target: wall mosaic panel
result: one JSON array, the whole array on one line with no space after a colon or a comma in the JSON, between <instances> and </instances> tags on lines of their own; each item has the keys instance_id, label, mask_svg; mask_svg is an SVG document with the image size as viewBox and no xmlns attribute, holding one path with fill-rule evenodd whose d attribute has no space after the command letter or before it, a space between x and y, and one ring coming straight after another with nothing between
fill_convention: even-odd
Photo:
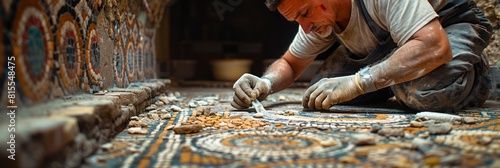
<instances>
[{"instance_id":1,"label":"wall mosaic panel","mask_svg":"<svg viewBox=\"0 0 500 168\"><path fill-rule=\"evenodd\" d=\"M56 31L56 43L58 50L58 59L56 60L59 64L59 71L58 75L61 79L63 88L69 93L74 93L78 91L79 87L80 79L82 76L83 70L82 72L83 64L82 66L84 52L83 45L83 41L80 29L75 12L73 11L68 7L64 7L59 13L57 30Z\"/></svg>"},{"instance_id":2,"label":"wall mosaic panel","mask_svg":"<svg viewBox=\"0 0 500 168\"><path fill-rule=\"evenodd\" d=\"M121 43L121 38L120 36L116 36L115 38L114 53L113 52L114 57L113 61L115 76L115 85L118 87L123 87L124 85L125 68L124 65L124 51L123 46Z\"/></svg>"},{"instance_id":3,"label":"wall mosaic panel","mask_svg":"<svg viewBox=\"0 0 500 168\"><path fill-rule=\"evenodd\" d=\"M100 73L100 49L98 33L97 32L95 23L92 23L88 26L87 35L85 46L85 63L88 76L90 80L89 84L94 85L101 86L103 81L102 82L103 78Z\"/></svg>"},{"instance_id":4,"label":"wall mosaic panel","mask_svg":"<svg viewBox=\"0 0 500 168\"><path fill-rule=\"evenodd\" d=\"M153 40L155 29L161 19L154 15L163 15L163 11L169 1L153 0L134 1L130 0L21 0L17 1L9 0L2 0L0 4L0 62L0 84L5 86L6 80L7 57L14 56L16 65L16 90L22 104L34 104L54 98L80 93L90 93L109 89L113 87L126 87L131 83L153 78L157 75L153 68L155 60ZM141 13L146 13L149 18L139 21L137 16ZM108 54L104 51L109 51L112 55ZM110 70L115 71L109 74Z\"/></svg>"},{"instance_id":5,"label":"wall mosaic panel","mask_svg":"<svg viewBox=\"0 0 500 168\"><path fill-rule=\"evenodd\" d=\"M51 86L53 62L54 47L53 44L53 37L51 29L52 24L43 3L39 1L33 0L24 0L19 3L14 19L12 30L12 40L13 54L16 59L16 73L19 86L22 93L23 97L33 101L39 101L46 96Z\"/></svg>"},{"instance_id":6,"label":"wall mosaic panel","mask_svg":"<svg viewBox=\"0 0 500 168\"><path fill-rule=\"evenodd\" d=\"M134 42L132 38L129 38L126 46L126 65L125 65L129 82L135 82L136 78L135 79L136 73L136 69L137 65L136 60L137 56L136 55L136 50Z\"/></svg>"},{"instance_id":7,"label":"wall mosaic panel","mask_svg":"<svg viewBox=\"0 0 500 168\"><path fill-rule=\"evenodd\" d=\"M139 80L143 80L144 78L144 62L143 57L144 59L144 52L143 48L144 48L142 41L138 39L136 42L136 51L137 69L136 67L137 73L137 79Z\"/></svg>"}]
</instances>

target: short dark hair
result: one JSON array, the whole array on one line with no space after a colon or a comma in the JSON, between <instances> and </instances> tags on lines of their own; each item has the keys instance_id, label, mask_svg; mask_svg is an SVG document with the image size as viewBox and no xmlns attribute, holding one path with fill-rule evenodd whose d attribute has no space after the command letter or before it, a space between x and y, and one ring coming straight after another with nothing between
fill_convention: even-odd
<instances>
[{"instance_id":1,"label":"short dark hair","mask_svg":"<svg viewBox=\"0 0 500 168\"><path fill-rule=\"evenodd\" d=\"M268 10L275 11L276 11L278 6L280 5L281 1L282 0L266 0L265 2L266 6L270 9Z\"/></svg>"}]
</instances>

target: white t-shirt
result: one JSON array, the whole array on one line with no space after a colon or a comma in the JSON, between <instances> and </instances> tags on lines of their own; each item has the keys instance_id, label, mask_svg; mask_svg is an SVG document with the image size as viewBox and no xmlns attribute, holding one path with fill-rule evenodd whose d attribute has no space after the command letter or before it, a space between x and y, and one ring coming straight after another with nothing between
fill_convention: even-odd
<instances>
[{"instance_id":1,"label":"white t-shirt","mask_svg":"<svg viewBox=\"0 0 500 168\"><path fill-rule=\"evenodd\" d=\"M438 16L436 12L445 5L445 0L364 0L365 5L371 18L382 28L390 32L392 39L400 46L406 43L414 33ZM350 20L346 28L342 32L335 26L333 31L339 38L348 50L358 56L366 56L377 46L378 41L369 28L356 4L353 0ZM335 39L330 36L323 38L313 32L306 34L299 25L298 32L289 48L290 52L295 56L301 58L313 57L327 50L334 43Z\"/></svg>"}]
</instances>

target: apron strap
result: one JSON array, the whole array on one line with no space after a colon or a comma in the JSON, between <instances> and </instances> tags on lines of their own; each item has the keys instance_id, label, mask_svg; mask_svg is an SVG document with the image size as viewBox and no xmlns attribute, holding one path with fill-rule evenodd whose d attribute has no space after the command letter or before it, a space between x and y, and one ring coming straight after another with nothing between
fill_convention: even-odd
<instances>
[{"instance_id":1,"label":"apron strap","mask_svg":"<svg viewBox=\"0 0 500 168\"><path fill-rule=\"evenodd\" d=\"M360 10L362 15L370 29L379 42L376 48L369 54L364 58L358 59L362 57L357 56L351 52L346 48L349 58L354 62L362 64L372 64L383 59L384 58L393 51L393 49L397 47L397 45L392 39L389 32L380 27L370 16L367 10L363 1L361 0L354 0ZM334 32L331 34L335 39L335 40L343 45L342 41L338 38Z\"/></svg>"}]
</instances>

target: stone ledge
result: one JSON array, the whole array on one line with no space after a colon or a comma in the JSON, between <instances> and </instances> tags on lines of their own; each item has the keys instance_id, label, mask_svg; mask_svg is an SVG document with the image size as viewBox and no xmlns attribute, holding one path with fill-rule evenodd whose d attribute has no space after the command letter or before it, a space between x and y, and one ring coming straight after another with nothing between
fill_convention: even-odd
<instances>
[{"instance_id":1,"label":"stone ledge","mask_svg":"<svg viewBox=\"0 0 500 168\"><path fill-rule=\"evenodd\" d=\"M131 116L135 116L147 106L151 104L154 98L159 95L168 91L170 84L170 79L163 80L157 79L139 83L130 84L129 88L114 88L109 90L109 92L101 92L93 95L89 94L73 95L58 99L45 103L30 107L22 108L18 108L16 115L15 150L15 161L11 160L6 157L11 154L7 150L9 147L7 143L10 139L10 132L7 130L9 122L1 122L0 127L6 129L0 129L0 153L2 157L0 160L0 164L10 167L74 167L79 165L84 158L90 155L97 150L99 145L109 141L124 129L129 121Z\"/></svg>"},{"instance_id":2,"label":"stone ledge","mask_svg":"<svg viewBox=\"0 0 500 168\"><path fill-rule=\"evenodd\" d=\"M49 117L45 118L26 119L16 122L17 127L15 137L15 151L16 164L20 167L38 167L35 163L39 163L43 161L44 157L49 156L54 156L75 138L78 133L78 126L75 118L63 117ZM9 133L2 131L0 134L0 142L9 142ZM0 143L1 149L9 149L6 143ZM8 126L2 125L2 129ZM5 154L10 156L10 153ZM4 150L1 151L4 153Z\"/></svg>"}]
</instances>

